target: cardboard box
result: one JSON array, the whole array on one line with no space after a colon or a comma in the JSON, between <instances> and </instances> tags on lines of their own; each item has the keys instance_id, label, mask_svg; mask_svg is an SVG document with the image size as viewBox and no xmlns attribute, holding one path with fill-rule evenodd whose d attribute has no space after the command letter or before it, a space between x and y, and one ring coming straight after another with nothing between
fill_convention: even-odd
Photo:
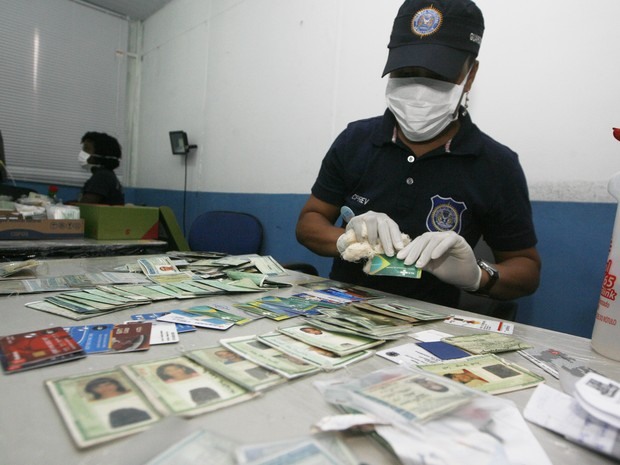
<instances>
[{"instance_id":1,"label":"cardboard box","mask_svg":"<svg viewBox=\"0 0 620 465\"><path fill-rule=\"evenodd\" d=\"M85 222L84 229L86 237L101 240L146 239L157 239L159 224L159 207L118 206L96 205L90 204L79 204L80 216Z\"/></svg>"},{"instance_id":2,"label":"cardboard box","mask_svg":"<svg viewBox=\"0 0 620 465\"><path fill-rule=\"evenodd\" d=\"M65 219L56 220L51 219L43 219L39 220L12 220L0 221L0 240L29 240L33 239L38 240L61 239L80 238L84 237L84 219L78 219L69 220Z\"/></svg>"}]
</instances>

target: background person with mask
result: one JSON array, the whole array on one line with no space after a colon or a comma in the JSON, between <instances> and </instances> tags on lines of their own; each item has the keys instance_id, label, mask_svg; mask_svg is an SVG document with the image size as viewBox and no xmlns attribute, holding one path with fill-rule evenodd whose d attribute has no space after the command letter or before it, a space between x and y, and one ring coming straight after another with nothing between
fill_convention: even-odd
<instances>
[{"instance_id":1,"label":"background person with mask","mask_svg":"<svg viewBox=\"0 0 620 465\"><path fill-rule=\"evenodd\" d=\"M82 148L78 156L78 160L82 167L91 171L92 175L83 186L78 202L83 203L114 205L125 205L124 193L121 185L113 170L118 167L121 156L121 146L115 138L104 133L88 132L81 138Z\"/></svg>"},{"instance_id":2,"label":"background person with mask","mask_svg":"<svg viewBox=\"0 0 620 465\"><path fill-rule=\"evenodd\" d=\"M351 123L335 140L325 157L310 197L301 211L296 230L298 241L319 255L335 257L330 278L453 307L458 305L460 289L500 299L512 299L533 293L538 288L541 262L535 246L537 241L533 225L527 184L516 154L481 131L473 123L467 111L467 99L478 69L477 57L484 30L483 15L475 4L467 0L407 0L400 8L393 25L387 62L383 75L389 74L386 92L387 109L384 115ZM355 213L346 226L347 231L353 230L355 241L367 240L372 246L379 244L388 256L395 256L424 270L421 280L367 275L362 270L363 263L346 262L339 256L351 243L342 226L335 226L343 204ZM492 265L477 259L472 249L482 236L492 249L496 263ZM414 241L404 244L401 233L407 234Z\"/></svg>"}]
</instances>

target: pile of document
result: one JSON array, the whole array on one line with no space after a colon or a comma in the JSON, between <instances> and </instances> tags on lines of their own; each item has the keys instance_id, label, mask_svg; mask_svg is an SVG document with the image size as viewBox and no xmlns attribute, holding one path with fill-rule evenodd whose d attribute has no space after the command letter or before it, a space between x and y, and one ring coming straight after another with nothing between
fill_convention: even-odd
<instances>
[{"instance_id":1,"label":"pile of document","mask_svg":"<svg viewBox=\"0 0 620 465\"><path fill-rule=\"evenodd\" d=\"M341 376L330 380L318 380L314 383L326 400L347 414L323 419L314 426L321 432L346 430L357 424L366 427L372 423L376 433L388 444L402 463L444 465L452 464L537 465L551 465L550 460L527 426L515 405L509 401L480 392L441 376L415 368L395 367L379 370L356 377Z\"/></svg>"},{"instance_id":2,"label":"pile of document","mask_svg":"<svg viewBox=\"0 0 620 465\"><path fill-rule=\"evenodd\" d=\"M371 348L385 341L319 330L307 325L286 326L270 333L221 339L217 345L188 351L176 356L123 364L114 368L47 380L46 384L78 448L87 447L141 431L169 415L189 417L213 411L254 398L259 393L296 378L317 373L322 370L335 370L371 356ZM99 415L101 403L105 405L110 415ZM122 347L119 351L140 350L140 347ZM129 323L126 327L133 328L138 323Z\"/></svg>"},{"instance_id":3,"label":"pile of document","mask_svg":"<svg viewBox=\"0 0 620 465\"><path fill-rule=\"evenodd\" d=\"M615 428L620 428L620 384L610 379L595 373L590 373L576 383L575 388L574 396L581 407L593 417Z\"/></svg>"},{"instance_id":4,"label":"pile of document","mask_svg":"<svg viewBox=\"0 0 620 465\"><path fill-rule=\"evenodd\" d=\"M619 405L620 395L620 384L595 372L589 372L575 383L572 396L552 388L544 384L538 386L534 392L524 412L524 417L530 421L564 436L566 439L620 460L620 409Z\"/></svg>"},{"instance_id":5,"label":"pile of document","mask_svg":"<svg viewBox=\"0 0 620 465\"><path fill-rule=\"evenodd\" d=\"M344 465L357 465L359 462L340 437L330 434L317 434L291 439L263 443L241 444L212 431L201 429L175 444L149 461L146 465L169 465L203 463L200 458L209 457L209 463L221 465L315 464Z\"/></svg>"},{"instance_id":6,"label":"pile of document","mask_svg":"<svg viewBox=\"0 0 620 465\"><path fill-rule=\"evenodd\" d=\"M388 302L383 299L352 302L335 308L320 308L317 315L313 315L309 322L312 326L322 329L379 340L390 340L397 339L407 334L411 329L413 325L433 321L446 319L446 314L420 309L395 302Z\"/></svg>"},{"instance_id":7,"label":"pile of document","mask_svg":"<svg viewBox=\"0 0 620 465\"><path fill-rule=\"evenodd\" d=\"M120 270L74 276L63 276L41 279L28 279L19 281L5 282L0 287L0 294L14 294L56 291L66 291L40 300L27 303L27 307L76 320L91 318L102 314L150 303L156 301L174 299L187 299L234 293L251 293L292 286L289 284L272 281L269 274L260 271L273 272L278 265L271 257L257 257L242 260L235 257L215 260L212 269L226 277L214 278L203 278L190 271L183 271L173 263L169 257L163 256L139 259L135 264L127 264Z\"/></svg>"}]
</instances>

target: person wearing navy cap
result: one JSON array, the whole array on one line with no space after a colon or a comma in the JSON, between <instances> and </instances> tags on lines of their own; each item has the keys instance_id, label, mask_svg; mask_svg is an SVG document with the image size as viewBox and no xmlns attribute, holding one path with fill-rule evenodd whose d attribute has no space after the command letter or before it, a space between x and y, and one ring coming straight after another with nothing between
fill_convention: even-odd
<instances>
[{"instance_id":1,"label":"person wearing navy cap","mask_svg":"<svg viewBox=\"0 0 620 465\"><path fill-rule=\"evenodd\" d=\"M318 255L335 257L329 278L457 308L461 289L505 301L531 294L538 288L541 268L526 179L516 153L481 131L472 121L467 109L468 95L479 67L477 59L484 32L483 14L471 0L407 0L401 6L394 21L383 76L388 76L386 90L387 109L383 115L350 123L334 142L325 156L310 195L299 216L296 230L297 240ZM347 261L342 258L351 246L364 242L423 271L420 280L365 274L362 261ZM472 249L481 238L488 244L495 258L494 264L477 259ZM336 224L343 208L350 209L342 224Z\"/></svg>"}]
</instances>

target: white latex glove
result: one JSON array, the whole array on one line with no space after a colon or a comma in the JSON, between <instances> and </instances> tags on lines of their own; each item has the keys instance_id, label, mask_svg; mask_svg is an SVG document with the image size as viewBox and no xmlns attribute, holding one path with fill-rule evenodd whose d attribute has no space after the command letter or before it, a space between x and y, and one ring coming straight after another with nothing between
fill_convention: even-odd
<instances>
[{"instance_id":1,"label":"white latex glove","mask_svg":"<svg viewBox=\"0 0 620 465\"><path fill-rule=\"evenodd\" d=\"M382 246L384 253L388 256L394 256L395 252L403 248L403 244L399 227L387 214L369 211L361 215L355 216L349 221L346 227L347 232L353 228L358 242L360 242L367 238L368 243L373 247L378 243Z\"/></svg>"},{"instance_id":2,"label":"white latex glove","mask_svg":"<svg viewBox=\"0 0 620 465\"><path fill-rule=\"evenodd\" d=\"M453 232L427 232L416 238L397 254L397 258L403 260L405 265L415 264L416 267L431 273L443 281L468 291L475 291L479 288L481 276L481 270L477 263L473 250L463 237Z\"/></svg>"},{"instance_id":3,"label":"white latex glove","mask_svg":"<svg viewBox=\"0 0 620 465\"><path fill-rule=\"evenodd\" d=\"M338 239L336 244L338 250L340 254L343 254L347 248L352 244L356 242L355 232L351 230L352 231L345 231Z\"/></svg>"}]
</instances>

